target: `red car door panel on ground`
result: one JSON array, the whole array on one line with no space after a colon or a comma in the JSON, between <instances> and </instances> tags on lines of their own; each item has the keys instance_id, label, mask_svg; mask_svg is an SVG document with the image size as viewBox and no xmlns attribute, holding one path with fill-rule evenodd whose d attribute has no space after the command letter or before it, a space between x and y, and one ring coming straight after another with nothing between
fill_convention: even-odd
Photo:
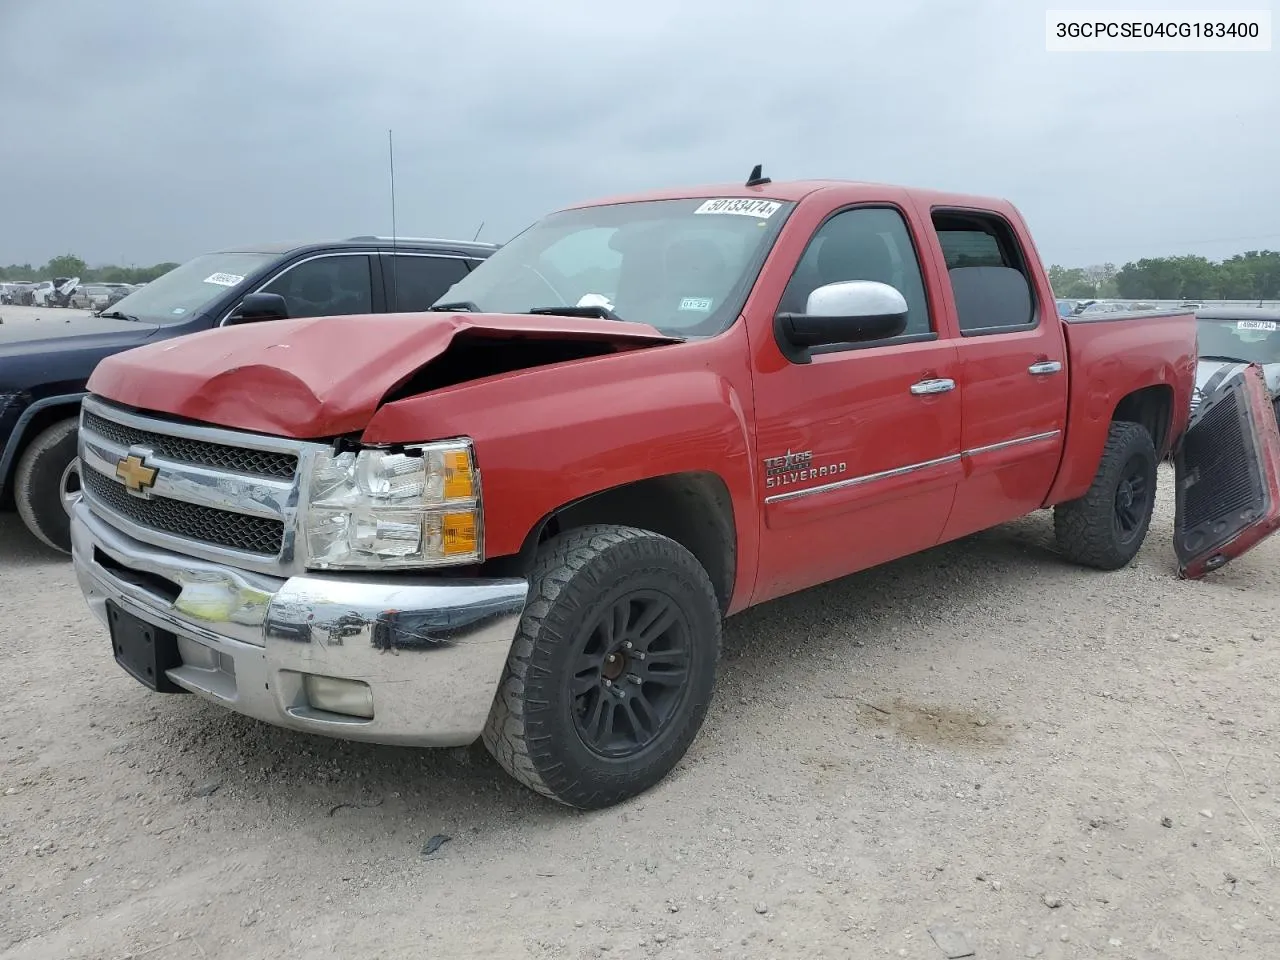
<instances>
[{"instance_id":1,"label":"red car door panel on ground","mask_svg":"<svg viewBox=\"0 0 1280 960\"><path fill-rule=\"evenodd\" d=\"M1206 393L1176 454L1175 547L1181 576L1196 580L1248 551L1280 528L1280 428L1261 366L1250 364L1229 372L1220 385Z\"/></svg>"},{"instance_id":2,"label":"red car door panel on ground","mask_svg":"<svg viewBox=\"0 0 1280 960\"><path fill-rule=\"evenodd\" d=\"M837 212L816 226L799 222L788 226L811 237L777 304L763 304L762 315L752 317L759 486L764 503L760 566L754 599L759 602L934 545L942 534L960 477L961 400L954 342L938 324L926 287L903 207L855 206ZM903 294L909 305L907 331L891 340L821 349L806 363L790 363L769 335L774 312L804 313L808 294L821 285L847 280L873 280L891 284Z\"/></svg>"},{"instance_id":3,"label":"red car door panel on ground","mask_svg":"<svg viewBox=\"0 0 1280 960\"><path fill-rule=\"evenodd\" d=\"M929 211L937 247L932 251L948 282L947 309L954 313L959 375L963 396L962 458L963 476L942 540L952 540L1037 510L1050 490L1060 462L1064 436L1068 383L1065 341L1049 290L1039 290L1039 279L1012 223L990 211L937 209Z\"/></svg>"}]
</instances>

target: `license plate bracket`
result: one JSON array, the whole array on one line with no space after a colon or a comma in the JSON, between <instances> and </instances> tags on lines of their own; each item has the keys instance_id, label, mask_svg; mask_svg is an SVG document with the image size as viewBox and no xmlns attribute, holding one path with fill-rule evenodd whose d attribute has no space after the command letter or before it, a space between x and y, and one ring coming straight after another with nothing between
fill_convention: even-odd
<instances>
[{"instance_id":1,"label":"license plate bracket","mask_svg":"<svg viewBox=\"0 0 1280 960\"><path fill-rule=\"evenodd\" d=\"M142 684L152 690L163 693L189 693L168 677L166 671L182 665L175 634L152 625L127 612L110 600L106 604L110 636L114 655L118 665Z\"/></svg>"}]
</instances>

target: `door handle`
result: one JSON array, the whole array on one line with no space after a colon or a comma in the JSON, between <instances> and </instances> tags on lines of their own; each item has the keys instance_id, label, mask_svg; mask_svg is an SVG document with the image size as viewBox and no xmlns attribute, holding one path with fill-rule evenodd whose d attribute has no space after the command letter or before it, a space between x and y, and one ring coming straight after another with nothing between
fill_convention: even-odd
<instances>
[{"instance_id":1,"label":"door handle","mask_svg":"<svg viewBox=\"0 0 1280 960\"><path fill-rule=\"evenodd\" d=\"M1029 374L1036 376L1042 376L1051 375L1060 372L1062 368L1061 362L1055 361L1043 361L1032 364L1028 369Z\"/></svg>"},{"instance_id":2,"label":"door handle","mask_svg":"<svg viewBox=\"0 0 1280 960\"><path fill-rule=\"evenodd\" d=\"M953 379L928 379L912 384L910 388L911 393L915 395L928 395L948 392L954 389L956 385Z\"/></svg>"}]
</instances>

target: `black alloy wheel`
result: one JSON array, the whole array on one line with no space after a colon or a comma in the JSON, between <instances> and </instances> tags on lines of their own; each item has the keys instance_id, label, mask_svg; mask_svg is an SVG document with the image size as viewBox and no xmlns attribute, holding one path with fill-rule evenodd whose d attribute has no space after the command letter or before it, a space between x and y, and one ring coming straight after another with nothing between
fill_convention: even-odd
<instances>
[{"instance_id":1,"label":"black alloy wheel","mask_svg":"<svg viewBox=\"0 0 1280 960\"><path fill-rule=\"evenodd\" d=\"M1128 542L1145 530L1150 508L1151 489L1147 481L1147 459L1141 455L1135 455L1126 462L1117 485L1114 500L1114 514L1118 537L1124 542Z\"/></svg>"},{"instance_id":2,"label":"black alloy wheel","mask_svg":"<svg viewBox=\"0 0 1280 960\"><path fill-rule=\"evenodd\" d=\"M603 610L582 633L571 679L575 728L586 747L603 757L622 760L642 752L660 736L680 708L688 689L690 629L688 620L670 596L654 590L628 591Z\"/></svg>"}]
</instances>

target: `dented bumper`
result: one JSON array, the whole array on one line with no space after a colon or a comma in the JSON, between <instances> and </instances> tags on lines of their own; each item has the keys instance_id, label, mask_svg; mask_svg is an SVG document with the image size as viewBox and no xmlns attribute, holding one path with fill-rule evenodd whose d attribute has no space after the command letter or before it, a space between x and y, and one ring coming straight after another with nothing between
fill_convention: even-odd
<instances>
[{"instance_id":1,"label":"dented bumper","mask_svg":"<svg viewBox=\"0 0 1280 960\"><path fill-rule=\"evenodd\" d=\"M473 742L483 729L526 600L527 582L521 579L451 581L397 576L353 578L324 575L273 578L195 559L132 540L94 515L81 500L72 510L73 561L80 586L93 612L115 632L140 621L151 643L168 651L152 684L123 660L115 643L118 662L150 687L188 691L233 711L276 725L333 737L377 743L428 746L456 746Z\"/></svg>"}]
</instances>

